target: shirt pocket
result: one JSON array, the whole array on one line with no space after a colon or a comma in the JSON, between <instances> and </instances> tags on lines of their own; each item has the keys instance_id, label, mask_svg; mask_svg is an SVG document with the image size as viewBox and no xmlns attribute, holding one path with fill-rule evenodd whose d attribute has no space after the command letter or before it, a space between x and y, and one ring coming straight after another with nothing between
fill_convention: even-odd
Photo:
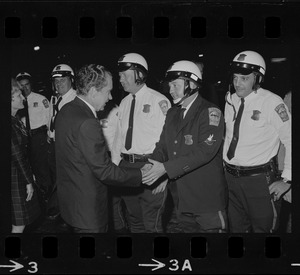
<instances>
[{"instance_id":1,"label":"shirt pocket","mask_svg":"<svg viewBox=\"0 0 300 275\"><path fill-rule=\"evenodd\" d=\"M266 119L263 115L262 113L254 112L250 114L248 118L248 122L251 127L256 128L260 128L264 127L266 123Z\"/></svg>"}]
</instances>

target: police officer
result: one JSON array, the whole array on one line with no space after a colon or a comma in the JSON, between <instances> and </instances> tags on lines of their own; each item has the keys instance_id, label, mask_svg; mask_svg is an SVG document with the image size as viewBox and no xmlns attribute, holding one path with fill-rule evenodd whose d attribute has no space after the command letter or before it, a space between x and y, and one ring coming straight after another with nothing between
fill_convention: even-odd
<instances>
[{"instance_id":1,"label":"police officer","mask_svg":"<svg viewBox=\"0 0 300 275\"><path fill-rule=\"evenodd\" d=\"M265 75L266 65L262 56L255 51L243 51L235 56L231 64L232 84L235 91L232 95L229 91L226 98L225 113L226 131L223 154L225 173L229 190L229 209L228 207L230 229L231 233L244 233L248 232L261 233L269 233L275 231L278 218L277 207L280 202L278 194L267 187L277 181L281 184L288 185L291 180L291 118L286 106L281 98L275 94L260 87ZM286 150L282 179L277 180L277 169L276 158L281 140Z\"/></svg>"},{"instance_id":2,"label":"police officer","mask_svg":"<svg viewBox=\"0 0 300 275\"><path fill-rule=\"evenodd\" d=\"M73 87L75 87L74 80L74 72L70 66L66 64L60 64L55 66L51 74L53 91L54 90L56 94L52 96L50 100L50 118L48 122L48 142L50 143L49 154L48 154L51 171L52 180L53 184L52 196L48 204L48 216L51 218L55 218L59 213L56 191L56 183L55 185L56 177L55 150L55 119L57 114L62 107L67 103L73 100L76 96L76 92Z\"/></svg>"},{"instance_id":3,"label":"police officer","mask_svg":"<svg viewBox=\"0 0 300 275\"><path fill-rule=\"evenodd\" d=\"M165 78L168 83L173 101L175 105L168 111L163 131L153 153L152 159L148 159L154 165L143 178L143 183L150 183L167 175L170 180L170 188L176 210L178 223L174 225L174 232L191 233L219 233L226 232L227 228L226 201L226 184L223 171L222 154L222 141L224 129L224 120L220 108L204 99L199 93L202 83L202 75L196 64L190 61L183 60L174 63L166 72ZM165 188L165 183L161 183L157 188Z\"/></svg>"},{"instance_id":4,"label":"police officer","mask_svg":"<svg viewBox=\"0 0 300 275\"><path fill-rule=\"evenodd\" d=\"M40 94L36 93L32 91L32 78L30 74L26 72L21 72L16 76L16 80L17 80L21 88L23 95L25 98L25 105L28 109L28 116L26 120L26 114L22 116L22 120L26 126L29 131L30 135L30 158L31 164L36 181L37 185L43 196L47 196L48 191L51 186L51 182L49 168L47 158L47 152L49 146L47 142L47 125L49 118L49 102L46 97Z\"/></svg>"},{"instance_id":5,"label":"police officer","mask_svg":"<svg viewBox=\"0 0 300 275\"><path fill-rule=\"evenodd\" d=\"M119 80L125 91L129 93L121 102L119 108L119 123L115 140L112 152L112 158L113 162L118 163L120 167L135 167L140 168L146 163L148 158L152 153L156 143L159 139L164 123L166 114L170 106L169 100L162 94L148 87L145 82L148 74L148 66L144 57L136 53L129 53L122 56L118 61ZM164 206L166 192L162 192L158 194L152 194L153 187L143 186L138 188L126 188L126 190L121 190L121 195L125 202L129 215L129 224L131 233L156 232L163 232L162 225L161 216Z\"/></svg>"}]
</instances>

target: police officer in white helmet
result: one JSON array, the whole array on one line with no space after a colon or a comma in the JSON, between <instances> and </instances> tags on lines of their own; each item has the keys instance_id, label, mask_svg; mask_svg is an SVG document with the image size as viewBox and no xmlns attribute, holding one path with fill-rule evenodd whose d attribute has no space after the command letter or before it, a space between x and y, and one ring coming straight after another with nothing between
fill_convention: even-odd
<instances>
[{"instance_id":1,"label":"police officer in white helmet","mask_svg":"<svg viewBox=\"0 0 300 275\"><path fill-rule=\"evenodd\" d=\"M168 99L162 94L148 87L145 83L148 75L148 65L144 57L136 53L129 53L122 56L118 61L119 80L123 88L128 94L120 103L118 115L119 119L119 123L112 152L112 161L122 167L134 167L139 168L148 162L148 158L152 153L156 143L159 139L164 123L166 114L171 105ZM145 186L138 188L127 188L118 192L123 199L129 214L129 228L132 233L146 233L163 232L161 216L164 205L166 196L166 192L162 192L158 194L153 194L153 187ZM122 230L122 228L117 228L118 224L115 223L115 230ZM121 221L123 217L115 217L115 221L117 220ZM118 200L115 206L122 201ZM113 212L118 215L118 210Z\"/></svg>"},{"instance_id":2,"label":"police officer in white helmet","mask_svg":"<svg viewBox=\"0 0 300 275\"><path fill-rule=\"evenodd\" d=\"M166 177L170 179L169 185L175 206L177 222L169 233L222 233L227 231L226 199L226 185L223 172L222 155L222 143L224 128L224 120L220 109L215 105L204 99L200 94L202 83L202 75L196 64L190 61L183 60L173 63L166 72L165 79L168 83L171 95L175 104L168 112L163 130L152 156L149 160L153 165L151 169L143 178L143 182L148 184L162 178ZM156 188L162 190L167 186L163 183Z\"/></svg>"},{"instance_id":3,"label":"police officer in white helmet","mask_svg":"<svg viewBox=\"0 0 300 275\"><path fill-rule=\"evenodd\" d=\"M57 64L53 69L51 75L52 83L52 87L55 93L50 100L50 119L48 123L49 127L48 134L48 142L50 143L49 156L48 154L53 184L53 192L48 204L48 212L47 214L49 218L56 218L59 214L55 183L56 179L55 149L55 118L60 109L67 103L73 100L76 96L75 84L74 77L74 71L69 65L65 64Z\"/></svg>"},{"instance_id":4,"label":"police officer in white helmet","mask_svg":"<svg viewBox=\"0 0 300 275\"><path fill-rule=\"evenodd\" d=\"M224 145L223 156L225 167L225 173L229 190L229 203L228 210L230 230L233 233L270 233L275 231L278 225L278 207L283 194L282 190L288 191L291 181L291 119L288 110L281 97L260 87L266 73L266 65L262 56L255 51L243 51L235 56L230 66L231 78L230 86L234 88L234 94L228 92L226 96L225 114L226 130ZM278 180L277 155L280 141L284 144L286 151L282 178ZM282 185L288 188L281 189Z\"/></svg>"}]
</instances>

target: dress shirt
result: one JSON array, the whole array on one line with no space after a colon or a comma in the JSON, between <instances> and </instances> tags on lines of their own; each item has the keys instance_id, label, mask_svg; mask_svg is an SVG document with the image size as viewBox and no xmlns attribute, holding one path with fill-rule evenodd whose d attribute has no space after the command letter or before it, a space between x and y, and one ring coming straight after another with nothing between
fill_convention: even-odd
<instances>
[{"instance_id":1,"label":"dress shirt","mask_svg":"<svg viewBox=\"0 0 300 275\"><path fill-rule=\"evenodd\" d=\"M184 108L186 109L183 114L183 117L184 119L188 111L192 105L193 103L196 99L198 96L198 92L197 94L193 100L185 107L183 107L181 104L181 108Z\"/></svg>"}]
</instances>

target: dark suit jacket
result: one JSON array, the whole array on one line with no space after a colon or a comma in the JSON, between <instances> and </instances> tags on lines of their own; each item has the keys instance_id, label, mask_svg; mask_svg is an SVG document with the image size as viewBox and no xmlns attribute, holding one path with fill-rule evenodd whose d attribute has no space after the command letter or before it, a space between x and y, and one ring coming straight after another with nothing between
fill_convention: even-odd
<instances>
[{"instance_id":1,"label":"dark suit jacket","mask_svg":"<svg viewBox=\"0 0 300 275\"><path fill-rule=\"evenodd\" d=\"M226 182L224 177L222 159L222 148L224 128L224 119L222 114L218 107L204 99L199 95L192 104L185 117L181 122L179 115L181 107L173 106L167 113L165 124L159 142L157 143L152 157L156 160L163 162L169 178L176 181L170 185L172 193L178 198L178 207L180 212L198 213L213 212L225 209L226 197Z\"/></svg>"},{"instance_id":2,"label":"dark suit jacket","mask_svg":"<svg viewBox=\"0 0 300 275\"><path fill-rule=\"evenodd\" d=\"M62 217L67 223L74 227L85 229L93 229L105 227L107 224L107 185L138 186L141 184L141 173L139 169L123 169L112 163L107 151L105 139L100 124L87 104L77 97L74 100L64 106L57 115L55 126L56 133L55 138L56 166L57 174L57 183L59 204Z\"/></svg>"}]
</instances>

